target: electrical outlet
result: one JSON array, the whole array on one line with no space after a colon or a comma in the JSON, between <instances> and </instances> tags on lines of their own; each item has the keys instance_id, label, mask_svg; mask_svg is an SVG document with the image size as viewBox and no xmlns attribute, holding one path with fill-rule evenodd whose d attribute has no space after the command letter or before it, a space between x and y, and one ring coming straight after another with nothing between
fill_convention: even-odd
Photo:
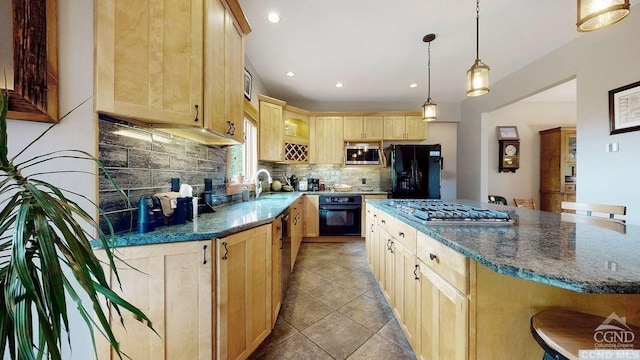
<instances>
[{"instance_id":1,"label":"electrical outlet","mask_svg":"<svg viewBox=\"0 0 640 360\"><path fill-rule=\"evenodd\" d=\"M606 147L606 152L615 152L619 151L619 143L615 142L617 143L608 143Z\"/></svg>"},{"instance_id":2,"label":"electrical outlet","mask_svg":"<svg viewBox=\"0 0 640 360\"><path fill-rule=\"evenodd\" d=\"M363 185L366 184L366 178L362 178L361 180Z\"/></svg>"}]
</instances>

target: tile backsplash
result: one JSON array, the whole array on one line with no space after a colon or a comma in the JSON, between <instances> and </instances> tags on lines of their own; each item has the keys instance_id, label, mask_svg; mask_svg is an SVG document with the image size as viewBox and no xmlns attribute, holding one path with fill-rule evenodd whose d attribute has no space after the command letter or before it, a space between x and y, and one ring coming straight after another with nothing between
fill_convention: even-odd
<instances>
[{"instance_id":1,"label":"tile backsplash","mask_svg":"<svg viewBox=\"0 0 640 360\"><path fill-rule=\"evenodd\" d=\"M212 178L215 204L220 204L239 200L239 195L227 196L225 184L226 172L227 148L208 146L151 129L136 126L101 116L99 122L99 158L115 182L124 193L130 204L119 194L105 176L101 176L99 186L99 202L106 215L112 223L116 232L125 232L131 228L136 230L138 201L141 196L150 195L171 190L171 178L179 178L182 184L190 184L193 188L194 196L200 194L204 189L204 178ZM106 231L106 222L101 219L101 227Z\"/></svg>"}]
</instances>

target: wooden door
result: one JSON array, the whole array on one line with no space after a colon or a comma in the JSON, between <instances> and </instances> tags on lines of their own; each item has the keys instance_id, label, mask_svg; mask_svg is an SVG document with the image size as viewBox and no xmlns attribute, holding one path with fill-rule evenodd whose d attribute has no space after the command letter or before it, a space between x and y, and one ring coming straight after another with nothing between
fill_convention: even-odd
<instances>
[{"instance_id":1,"label":"wooden door","mask_svg":"<svg viewBox=\"0 0 640 360\"><path fill-rule=\"evenodd\" d=\"M394 313L406 336L411 345L415 347L416 343L417 325L417 317L418 282L415 277L418 277L417 260L415 254L401 244L400 242L394 241L394 304Z\"/></svg>"},{"instance_id":2,"label":"wooden door","mask_svg":"<svg viewBox=\"0 0 640 360\"><path fill-rule=\"evenodd\" d=\"M96 111L152 122L202 127L203 91L203 0L192 0L180 2L154 0L144 1L110 0L96 0L96 24L96 77Z\"/></svg>"},{"instance_id":3,"label":"wooden door","mask_svg":"<svg viewBox=\"0 0 640 360\"><path fill-rule=\"evenodd\" d=\"M384 140L401 140L405 139L405 116L384 116Z\"/></svg>"},{"instance_id":4,"label":"wooden door","mask_svg":"<svg viewBox=\"0 0 640 360\"><path fill-rule=\"evenodd\" d=\"M116 338L120 342L121 350L133 359L213 359L212 350L213 327L216 319L212 317L213 306L212 289L212 241L192 241L166 244L146 245L122 248L118 249L118 254L126 264L117 259L116 263L122 286L118 284L114 275L105 265L104 268L112 290L142 310L152 321L157 334L152 331L144 324L134 319L130 313L123 312L126 329L122 327L116 314L111 315L110 322ZM103 360L119 359L101 334L96 334L98 359ZM107 261L103 250L96 250L96 254L101 260Z\"/></svg>"},{"instance_id":5,"label":"wooden door","mask_svg":"<svg viewBox=\"0 0 640 360\"><path fill-rule=\"evenodd\" d=\"M315 159L318 164L344 164L343 153L344 142L343 139L343 117L333 116L335 117L316 117L315 126L316 129L315 134L315 150L317 153Z\"/></svg>"},{"instance_id":6,"label":"wooden door","mask_svg":"<svg viewBox=\"0 0 640 360\"><path fill-rule=\"evenodd\" d=\"M360 140L364 138L363 121L363 116L344 116L344 140Z\"/></svg>"},{"instance_id":7,"label":"wooden door","mask_svg":"<svg viewBox=\"0 0 640 360\"><path fill-rule=\"evenodd\" d=\"M420 278L419 285L420 289L417 309L418 315L419 336L417 340L416 353L419 359L467 360L469 349L468 339L469 329L469 300L459 291L423 263L419 261Z\"/></svg>"},{"instance_id":8,"label":"wooden door","mask_svg":"<svg viewBox=\"0 0 640 360\"><path fill-rule=\"evenodd\" d=\"M238 28L230 11L226 11L225 36L226 81L225 82L225 126L226 131L223 135L229 136L240 143L244 143L243 101L244 95L244 69L243 32Z\"/></svg>"},{"instance_id":9,"label":"wooden door","mask_svg":"<svg viewBox=\"0 0 640 360\"><path fill-rule=\"evenodd\" d=\"M217 309L218 315L218 359L245 359L255 350L271 331L271 271L272 267L271 250L271 225L267 224L217 240L217 259L216 257L218 286L217 285L218 299Z\"/></svg>"},{"instance_id":10,"label":"wooden door","mask_svg":"<svg viewBox=\"0 0 640 360\"><path fill-rule=\"evenodd\" d=\"M319 195L304 195L304 237L319 237Z\"/></svg>"},{"instance_id":11,"label":"wooden door","mask_svg":"<svg viewBox=\"0 0 640 360\"><path fill-rule=\"evenodd\" d=\"M426 122L422 120L421 116L405 116L405 139L410 140L423 140L427 138L427 127Z\"/></svg>"},{"instance_id":12,"label":"wooden door","mask_svg":"<svg viewBox=\"0 0 640 360\"><path fill-rule=\"evenodd\" d=\"M365 116L363 119L363 130L364 134L363 138L367 140L379 140L383 139L383 116Z\"/></svg>"},{"instance_id":13,"label":"wooden door","mask_svg":"<svg viewBox=\"0 0 640 360\"><path fill-rule=\"evenodd\" d=\"M260 116L259 133L259 159L263 161L278 161L282 160L283 134L284 131L283 114L282 106L262 101L260 101L260 108L259 112Z\"/></svg>"}]
</instances>

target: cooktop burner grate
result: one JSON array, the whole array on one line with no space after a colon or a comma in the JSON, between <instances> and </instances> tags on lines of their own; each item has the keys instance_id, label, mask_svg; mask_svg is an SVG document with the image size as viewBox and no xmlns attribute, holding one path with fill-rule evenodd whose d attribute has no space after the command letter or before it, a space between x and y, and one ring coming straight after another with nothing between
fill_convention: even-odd
<instances>
[{"instance_id":1,"label":"cooktop burner grate","mask_svg":"<svg viewBox=\"0 0 640 360\"><path fill-rule=\"evenodd\" d=\"M448 202L441 200L435 200L395 199L387 202L386 205L394 209L403 216L412 220L425 224L487 224L496 225L513 224L508 212L487 209L466 205Z\"/></svg>"}]
</instances>

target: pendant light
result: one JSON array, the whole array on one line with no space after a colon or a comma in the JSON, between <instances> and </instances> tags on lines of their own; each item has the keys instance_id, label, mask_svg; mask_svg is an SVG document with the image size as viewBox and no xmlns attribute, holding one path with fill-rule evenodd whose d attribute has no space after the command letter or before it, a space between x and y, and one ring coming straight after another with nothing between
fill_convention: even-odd
<instances>
[{"instance_id":1,"label":"pendant light","mask_svg":"<svg viewBox=\"0 0 640 360\"><path fill-rule=\"evenodd\" d=\"M586 32L595 30L615 23L626 17L630 11L630 5L629 0L578 0L577 3L577 30L580 32Z\"/></svg>"},{"instance_id":2,"label":"pendant light","mask_svg":"<svg viewBox=\"0 0 640 360\"><path fill-rule=\"evenodd\" d=\"M436 120L437 116L437 105L432 100L430 96L430 71L431 51L430 53L431 42L436 38L435 34L428 34L423 37L423 41L428 43L428 97L426 101L422 107L422 121L432 121Z\"/></svg>"},{"instance_id":3,"label":"pendant light","mask_svg":"<svg viewBox=\"0 0 640 360\"><path fill-rule=\"evenodd\" d=\"M479 0L477 0L476 13L476 59L473 65L467 72L467 96L475 97L483 95L490 91L489 88L489 72L490 68L479 59Z\"/></svg>"}]
</instances>

